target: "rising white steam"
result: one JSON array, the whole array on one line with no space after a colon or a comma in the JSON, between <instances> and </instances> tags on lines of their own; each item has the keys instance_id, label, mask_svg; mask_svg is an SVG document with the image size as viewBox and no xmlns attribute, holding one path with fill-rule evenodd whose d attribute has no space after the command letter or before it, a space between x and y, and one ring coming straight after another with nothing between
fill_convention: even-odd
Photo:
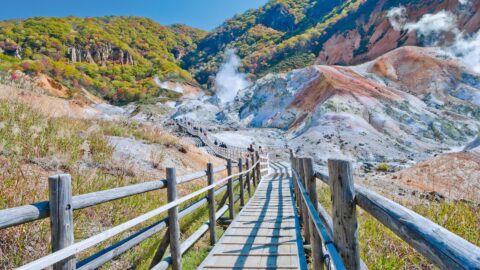
<instances>
[{"instance_id":1,"label":"rising white steam","mask_svg":"<svg viewBox=\"0 0 480 270\"><path fill-rule=\"evenodd\" d=\"M462 32L458 27L458 19L453 13L445 11L441 11L435 14L425 14L416 22L407 22L407 16L406 9L402 6L390 9L387 13L387 16L393 28L398 31L402 30L415 31L419 37L425 39L430 46L437 46L439 39L442 39L442 34L447 33L454 34L455 38L451 43L441 48L444 53L456 58L476 72L480 73L480 30L476 33L470 36ZM460 5L465 5L470 2L467 0L459 0Z\"/></svg>"},{"instance_id":2,"label":"rising white steam","mask_svg":"<svg viewBox=\"0 0 480 270\"><path fill-rule=\"evenodd\" d=\"M164 89L166 89L179 93L184 93L184 89L179 83L175 83L175 85L173 88L172 83L171 83L167 81L162 81L157 77L155 77L154 80L156 84L160 87Z\"/></svg>"},{"instance_id":3,"label":"rising white steam","mask_svg":"<svg viewBox=\"0 0 480 270\"><path fill-rule=\"evenodd\" d=\"M449 12L445 11L441 11L435 14L426 14L422 16L418 22L410 22L405 24L403 28L410 32L412 31L416 31L418 35L423 37L436 36L443 33L449 33L449 32L457 34L459 33L457 26L457 19L455 15Z\"/></svg>"},{"instance_id":4,"label":"rising white steam","mask_svg":"<svg viewBox=\"0 0 480 270\"><path fill-rule=\"evenodd\" d=\"M397 7L395 7L391 9L387 12L387 17L389 21L393 28L397 31L401 31L405 25L407 21L407 12L405 7L401 6Z\"/></svg>"},{"instance_id":5,"label":"rising white steam","mask_svg":"<svg viewBox=\"0 0 480 270\"><path fill-rule=\"evenodd\" d=\"M458 36L454 44L448 48L445 49L449 52L458 58L466 65L473 69L475 72L480 73L480 31L479 31L471 37L465 37L462 35Z\"/></svg>"},{"instance_id":6,"label":"rising white steam","mask_svg":"<svg viewBox=\"0 0 480 270\"><path fill-rule=\"evenodd\" d=\"M236 49L226 49L224 56L224 62L221 66L215 78L215 82L216 94L222 103L226 103L230 102L234 100L236 96L238 91L247 87L251 84L247 79L246 74L240 73L239 68L241 64L240 58L236 54Z\"/></svg>"}]
</instances>

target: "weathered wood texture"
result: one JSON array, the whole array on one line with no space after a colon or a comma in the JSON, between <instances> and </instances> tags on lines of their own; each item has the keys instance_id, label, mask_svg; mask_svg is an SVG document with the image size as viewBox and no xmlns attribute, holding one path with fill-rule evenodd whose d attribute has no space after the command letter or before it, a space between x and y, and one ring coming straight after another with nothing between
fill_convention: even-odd
<instances>
[{"instance_id":1,"label":"weathered wood texture","mask_svg":"<svg viewBox=\"0 0 480 270\"><path fill-rule=\"evenodd\" d=\"M358 235L358 225L356 215L355 192L353 178L352 166L350 162L341 160L328 160L328 165L330 180L330 188L332 196L332 206L333 230L334 241L338 249L347 269L361 269Z\"/></svg>"},{"instance_id":2,"label":"weathered wood texture","mask_svg":"<svg viewBox=\"0 0 480 270\"><path fill-rule=\"evenodd\" d=\"M182 255L192 247L207 231L209 227L209 223L207 223L203 225L181 244L181 249ZM170 266L172 262L172 258L171 257L167 257L158 264L150 269L153 270L166 270ZM215 220L217 220L222 216L228 211L228 206L224 206L218 211L217 212L215 216Z\"/></svg>"},{"instance_id":3,"label":"weathered wood texture","mask_svg":"<svg viewBox=\"0 0 480 270\"><path fill-rule=\"evenodd\" d=\"M355 185L356 201L357 205L362 208L400 237L417 251L424 256L430 261L442 269L480 269L480 248L424 217L407 208L392 201L372 191L360 186ZM328 185L330 182L330 177L320 172L315 172L315 177Z\"/></svg>"},{"instance_id":4,"label":"weathered wood texture","mask_svg":"<svg viewBox=\"0 0 480 270\"><path fill-rule=\"evenodd\" d=\"M75 196L72 199L72 206L73 210L81 209L97 205L103 203L156 190L166 188L166 180L159 180L122 187ZM0 229L22 224L45 218L49 216L49 204L47 200L29 205L0 210ZM178 178L178 183L185 183L205 176L207 174L203 171L187 175ZM214 172L217 173L225 170L227 166L219 166L214 169Z\"/></svg>"},{"instance_id":5,"label":"weathered wood texture","mask_svg":"<svg viewBox=\"0 0 480 270\"><path fill-rule=\"evenodd\" d=\"M215 202L216 204L215 197L215 191L212 189L208 191L208 197L209 219L209 223L210 243L211 245L215 245L216 241L216 220L215 218L216 210ZM213 166L212 163L208 163L207 166L207 177L208 185L212 185L214 182Z\"/></svg>"},{"instance_id":6,"label":"weathered wood texture","mask_svg":"<svg viewBox=\"0 0 480 270\"><path fill-rule=\"evenodd\" d=\"M58 251L73 244L74 242L74 237L72 201L72 194L71 177L67 174L62 174L54 176L48 178L49 190L50 217L52 250L53 252ZM75 257L72 256L52 265L54 270L71 270L75 269Z\"/></svg>"},{"instance_id":7,"label":"weathered wood texture","mask_svg":"<svg viewBox=\"0 0 480 270\"><path fill-rule=\"evenodd\" d=\"M232 177L230 177L219 180L214 184L200 189L174 201L170 202L166 204L139 216L91 237L73 244L65 248L26 264L18 268L20 270L33 270L45 268L58 262L64 259L66 259L78 253L96 245L144 222L186 202L206 192L211 189L221 185L228 181ZM231 176L236 177L239 175L237 174Z\"/></svg>"},{"instance_id":8,"label":"weathered wood texture","mask_svg":"<svg viewBox=\"0 0 480 270\"><path fill-rule=\"evenodd\" d=\"M242 208L245 204L244 189L244 180L243 175L240 175L239 177L240 189L239 194L240 192L240 205ZM238 163L238 169L239 173L242 173L243 169L243 159L241 158L239 158Z\"/></svg>"},{"instance_id":9,"label":"weathered wood texture","mask_svg":"<svg viewBox=\"0 0 480 270\"><path fill-rule=\"evenodd\" d=\"M149 226L126 238L110 246L87 258L78 263L77 264L77 270L93 270L98 268L107 262L119 256L148 238L159 232L167 227L168 217ZM208 203L207 198L202 198L179 212L179 219L181 219ZM215 191L215 195L221 194L221 193L226 191L227 187L223 186Z\"/></svg>"},{"instance_id":10,"label":"weathered wood texture","mask_svg":"<svg viewBox=\"0 0 480 270\"><path fill-rule=\"evenodd\" d=\"M158 246L155 254L150 264L150 268L154 267L156 265L161 261L165 254L170 244L170 233L168 227L161 241Z\"/></svg>"},{"instance_id":11,"label":"weathered wood texture","mask_svg":"<svg viewBox=\"0 0 480 270\"><path fill-rule=\"evenodd\" d=\"M170 250L172 258L172 270L182 270L182 263L180 241L180 230L178 214L178 207L176 206L168 210L170 242ZM177 188L176 175L175 168L167 168L167 194L168 202L174 202L177 198Z\"/></svg>"},{"instance_id":12,"label":"weathered wood texture","mask_svg":"<svg viewBox=\"0 0 480 270\"><path fill-rule=\"evenodd\" d=\"M246 173L247 190L248 190L249 197L251 197L252 193L251 184L251 179L250 175L251 175L250 173ZM248 158L245 159L246 165L246 170L249 171L250 167L250 163Z\"/></svg>"},{"instance_id":13,"label":"weathered wood texture","mask_svg":"<svg viewBox=\"0 0 480 270\"><path fill-rule=\"evenodd\" d=\"M417 213L360 186L356 186L356 196L357 204L391 230L436 265L442 269L480 269L480 248L424 217L417 214Z\"/></svg>"},{"instance_id":14,"label":"weathered wood texture","mask_svg":"<svg viewBox=\"0 0 480 270\"><path fill-rule=\"evenodd\" d=\"M256 175L255 170L252 170L251 173L252 181L254 188L257 185L256 180ZM255 160L255 156L252 154L250 155L251 159L252 167L253 167L256 161Z\"/></svg>"},{"instance_id":15,"label":"weathered wood texture","mask_svg":"<svg viewBox=\"0 0 480 270\"><path fill-rule=\"evenodd\" d=\"M304 169L304 174L306 186L307 193L314 207L316 212L318 213L318 200L316 180L314 176L313 163L313 158L303 158L302 161ZM309 220L310 236L309 234L310 241L312 248L312 260L314 269L324 269L322 241L315 228L314 222L311 217Z\"/></svg>"},{"instance_id":16,"label":"weathered wood texture","mask_svg":"<svg viewBox=\"0 0 480 270\"><path fill-rule=\"evenodd\" d=\"M304 202L302 202L302 209L301 207L302 213L302 221L304 232L305 243L310 245L310 216L308 215L308 211L306 206ZM304 166L304 165L302 161L302 158L298 158L298 171L301 182L304 188L306 186Z\"/></svg>"},{"instance_id":17,"label":"weathered wood texture","mask_svg":"<svg viewBox=\"0 0 480 270\"><path fill-rule=\"evenodd\" d=\"M325 250L329 257L329 264L333 266L335 269L340 270L346 269L342 259L336 247L332 237L330 233L329 234L325 224L323 224L313 204L310 200L306 190L301 181L301 179L296 169L292 170L292 172L295 177L298 189L298 193L297 200L302 200L308 213L315 227L313 228L321 238L324 244ZM300 159L294 158L294 164Z\"/></svg>"},{"instance_id":18,"label":"weathered wood texture","mask_svg":"<svg viewBox=\"0 0 480 270\"><path fill-rule=\"evenodd\" d=\"M233 183L233 179L230 178L228 181L227 192L228 192L229 210L229 216L232 220L234 217L234 196ZM233 172L231 171L233 170L232 165L232 160L228 159L227 162L227 170L228 176L231 176Z\"/></svg>"}]
</instances>

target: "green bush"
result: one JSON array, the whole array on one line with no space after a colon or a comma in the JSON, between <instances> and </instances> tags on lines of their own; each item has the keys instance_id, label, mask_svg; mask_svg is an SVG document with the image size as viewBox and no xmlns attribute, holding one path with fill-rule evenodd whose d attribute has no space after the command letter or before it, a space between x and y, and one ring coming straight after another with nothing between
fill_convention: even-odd
<instances>
[{"instance_id":1,"label":"green bush","mask_svg":"<svg viewBox=\"0 0 480 270\"><path fill-rule=\"evenodd\" d=\"M390 165L385 163L380 163L382 164L378 164L376 167L377 171L386 172L390 170Z\"/></svg>"}]
</instances>

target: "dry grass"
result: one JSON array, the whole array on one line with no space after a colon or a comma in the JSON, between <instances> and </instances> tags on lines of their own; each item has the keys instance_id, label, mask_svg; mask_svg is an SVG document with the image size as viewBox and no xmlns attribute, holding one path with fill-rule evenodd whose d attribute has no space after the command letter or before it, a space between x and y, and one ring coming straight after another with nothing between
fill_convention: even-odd
<instances>
[{"instance_id":1,"label":"dry grass","mask_svg":"<svg viewBox=\"0 0 480 270\"><path fill-rule=\"evenodd\" d=\"M370 269L437 269L421 255L391 231L366 212L359 208L357 208L361 257ZM399 202L403 205L426 217L456 234L476 245L480 245L480 205L471 204L463 202L438 202L426 200L419 204L412 204L406 201ZM321 184L318 190L319 194L319 201L326 210L331 214L331 209L330 192L328 186Z\"/></svg>"},{"instance_id":2,"label":"dry grass","mask_svg":"<svg viewBox=\"0 0 480 270\"><path fill-rule=\"evenodd\" d=\"M150 180L136 177L125 168L117 171L110 162L114 148L109 145L107 136L131 136L152 143L158 143L166 147L177 147L179 151L186 151L187 147L180 144L177 138L158 129L134 123L123 123L75 119L63 117L57 118L48 117L21 103L0 100L0 209L14 207L48 199L47 177L61 171L72 174L73 195L81 194L123 186ZM161 190L125 198L74 212L75 240L81 240L119 224L166 203L165 191ZM0 269L10 269L43 256L50 252L50 232L48 219L42 220L2 230L0 237ZM103 269L145 268L144 263L149 261L160 238L160 233L123 255L119 259L105 265ZM202 211L182 221L184 234L190 233L198 225L208 220ZM207 184L204 178L179 187L179 197L189 193ZM79 260L139 229L139 227L78 255ZM163 158L160 152L156 152L153 162L160 164ZM146 226L164 217L164 215L145 223L142 227ZM201 161L194 161L196 167ZM185 156L178 151L179 156Z\"/></svg>"}]
</instances>

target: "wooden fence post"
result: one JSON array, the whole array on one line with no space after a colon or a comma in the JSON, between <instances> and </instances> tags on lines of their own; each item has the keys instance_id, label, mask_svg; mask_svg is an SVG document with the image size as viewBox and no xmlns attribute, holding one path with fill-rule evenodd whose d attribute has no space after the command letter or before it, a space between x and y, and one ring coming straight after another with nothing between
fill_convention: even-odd
<instances>
[{"instance_id":1,"label":"wooden fence post","mask_svg":"<svg viewBox=\"0 0 480 270\"><path fill-rule=\"evenodd\" d=\"M72 198L71 176L67 174L62 174L54 176L48 178L49 192L49 199L50 219L51 233L52 251L55 252L74 244L74 238ZM53 265L53 270L71 270L75 269L75 257L73 256L61 261Z\"/></svg>"},{"instance_id":2,"label":"wooden fence post","mask_svg":"<svg viewBox=\"0 0 480 270\"><path fill-rule=\"evenodd\" d=\"M215 194L215 190L211 188L208 192L208 196L209 218L209 226L210 238L210 242L212 246L216 244L216 217ZM213 164L208 162L207 167L207 175L208 185L212 185L214 182Z\"/></svg>"},{"instance_id":3,"label":"wooden fence post","mask_svg":"<svg viewBox=\"0 0 480 270\"><path fill-rule=\"evenodd\" d=\"M253 168L251 172L252 177L252 181L254 188L256 185L256 179L255 172L255 168ZM255 157L253 153L251 153L251 157L252 167L254 167L255 163Z\"/></svg>"},{"instance_id":4,"label":"wooden fence post","mask_svg":"<svg viewBox=\"0 0 480 270\"><path fill-rule=\"evenodd\" d=\"M297 188L296 177L294 173L293 172L295 169L295 165L294 163L295 161L293 156L290 156L290 164L292 172L291 175L292 180L293 184L293 188L295 199L295 205L298 209L298 200L299 200Z\"/></svg>"},{"instance_id":5,"label":"wooden fence post","mask_svg":"<svg viewBox=\"0 0 480 270\"><path fill-rule=\"evenodd\" d=\"M260 183L262 175L261 174L261 169L260 171L261 167L261 163L259 162L257 165L256 169L257 181L258 181L257 184ZM260 161L260 156L258 151L255 151L256 159L258 161Z\"/></svg>"},{"instance_id":6,"label":"wooden fence post","mask_svg":"<svg viewBox=\"0 0 480 270\"><path fill-rule=\"evenodd\" d=\"M172 261L172 270L182 270L182 258L180 240L180 229L178 215L178 207L176 206L169 209L168 213L170 240L170 250ZM177 191L176 172L175 168L167 168L167 195L169 204L177 199Z\"/></svg>"},{"instance_id":7,"label":"wooden fence post","mask_svg":"<svg viewBox=\"0 0 480 270\"><path fill-rule=\"evenodd\" d=\"M244 195L244 185L243 176L244 175L240 174L239 179L240 189L240 205L242 208L245 204ZM243 170L243 163L242 158L239 158L238 161L238 167L239 173L243 173L242 172Z\"/></svg>"},{"instance_id":8,"label":"wooden fence post","mask_svg":"<svg viewBox=\"0 0 480 270\"><path fill-rule=\"evenodd\" d=\"M314 175L313 162L313 158L306 158L302 159L304 170L305 179L307 192L316 212L318 213L318 197L317 190L316 179ZM312 253L313 269L324 269L323 264L323 258L322 241L316 230L312 219L310 219L310 241L312 248Z\"/></svg>"},{"instance_id":9,"label":"wooden fence post","mask_svg":"<svg viewBox=\"0 0 480 270\"><path fill-rule=\"evenodd\" d=\"M150 264L150 268L152 268L158 264L161 261L165 254L169 246L170 242L170 233L168 227L163 238L159 244L156 252Z\"/></svg>"},{"instance_id":10,"label":"wooden fence post","mask_svg":"<svg viewBox=\"0 0 480 270\"><path fill-rule=\"evenodd\" d=\"M251 175L249 171L248 173L246 173L247 190L248 190L249 196L250 198L252 194L251 191L251 179L250 175ZM249 160L248 157L245 159L246 163L246 170L248 171L250 168Z\"/></svg>"},{"instance_id":11,"label":"wooden fence post","mask_svg":"<svg viewBox=\"0 0 480 270\"><path fill-rule=\"evenodd\" d=\"M231 219L234 219L234 200L233 183L233 179L230 179L228 180L227 189L229 201L229 215ZM227 170L228 176L231 176L232 174L232 161L233 160L229 159L227 161Z\"/></svg>"},{"instance_id":12,"label":"wooden fence post","mask_svg":"<svg viewBox=\"0 0 480 270\"><path fill-rule=\"evenodd\" d=\"M346 268L354 270L361 269L361 264L359 248L356 211L355 192L352 166L350 162L342 160L328 160L328 164L332 201L333 235L334 241L345 264Z\"/></svg>"},{"instance_id":13,"label":"wooden fence post","mask_svg":"<svg viewBox=\"0 0 480 270\"><path fill-rule=\"evenodd\" d=\"M297 204L299 215L301 221L304 222L304 218L302 208L303 203L302 202L302 195L300 194L300 190L298 186L298 181L296 181L297 185ZM298 162L299 164L299 159L296 157L294 157L293 160L293 165L294 167L298 177L302 177L301 176L299 172L299 167ZM300 182L302 181L299 178Z\"/></svg>"},{"instance_id":14,"label":"wooden fence post","mask_svg":"<svg viewBox=\"0 0 480 270\"><path fill-rule=\"evenodd\" d=\"M302 211L304 234L305 238L305 242L306 244L310 244L310 219L308 213L307 207L305 203L304 204L302 199L301 204L302 202ZM303 163L302 158L298 158L298 172L300 176L300 181L305 189L306 191L307 189L306 182Z\"/></svg>"}]
</instances>

